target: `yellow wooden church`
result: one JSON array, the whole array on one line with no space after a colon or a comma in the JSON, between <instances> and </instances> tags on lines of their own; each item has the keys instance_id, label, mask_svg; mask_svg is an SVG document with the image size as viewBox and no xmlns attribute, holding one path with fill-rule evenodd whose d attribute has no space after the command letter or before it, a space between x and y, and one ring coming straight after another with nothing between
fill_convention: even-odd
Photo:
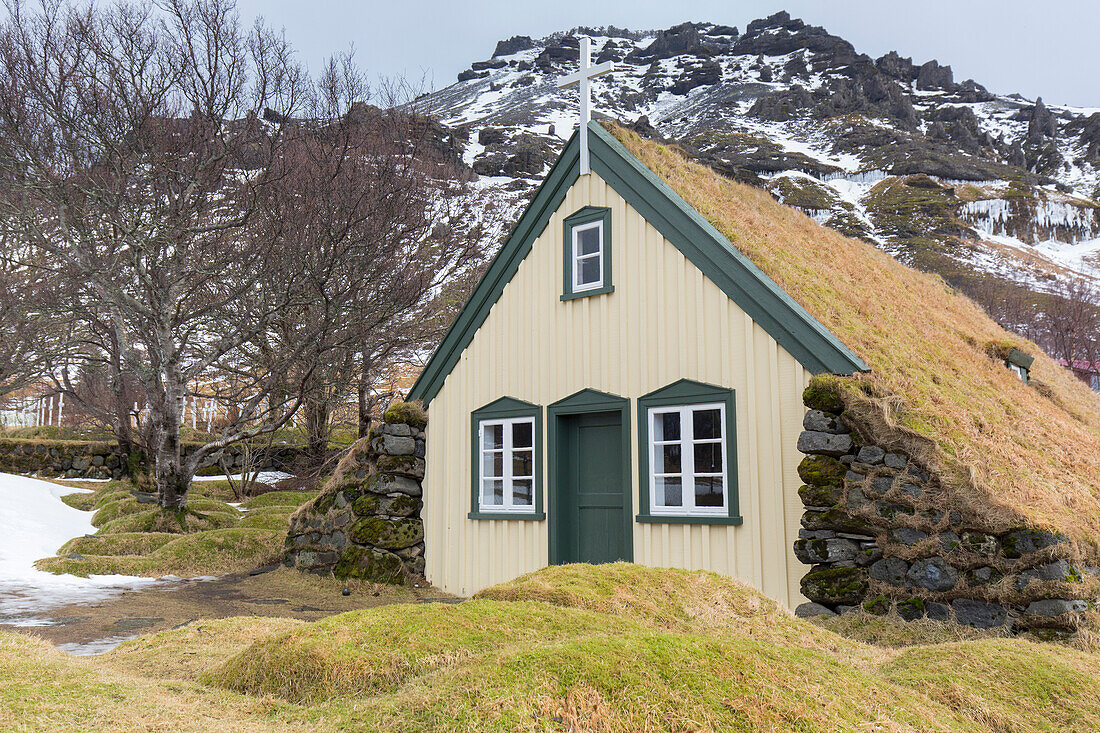
<instances>
[{"instance_id":1,"label":"yellow wooden church","mask_svg":"<svg viewBox=\"0 0 1100 733\"><path fill-rule=\"evenodd\" d=\"M578 133L571 139L409 395L427 405L430 421L424 486L427 580L448 592L464 595L553 563L627 561L649 565L711 570L740 578L792 607L802 601L798 582L806 570L792 554L802 512L796 445L805 413L801 395L812 374L850 374L868 367L760 270L607 131L594 122L586 124L589 150L582 152ZM590 155L590 172L582 173L582 154Z\"/></svg>"}]
</instances>

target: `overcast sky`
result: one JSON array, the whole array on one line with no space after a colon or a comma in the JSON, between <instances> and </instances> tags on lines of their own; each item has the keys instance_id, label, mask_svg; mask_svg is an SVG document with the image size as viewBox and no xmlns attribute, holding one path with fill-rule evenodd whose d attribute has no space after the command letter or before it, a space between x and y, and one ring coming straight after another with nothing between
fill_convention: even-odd
<instances>
[{"instance_id":1,"label":"overcast sky","mask_svg":"<svg viewBox=\"0 0 1100 733\"><path fill-rule=\"evenodd\" d=\"M857 50L875 58L892 49L918 63L934 58L952 66L957 81L972 77L996 93L1018 92L1029 98L1040 96L1048 103L1100 108L1097 35L1100 18L1100 0L789 0L785 2L750 0L562 0L535 2L516 0L363 0L238 0L241 13L247 20L261 13L271 26L282 27L311 68L316 68L325 58L354 44L359 61L371 74L425 78L428 89L447 86L473 61L489 58L497 40L515 35L542 36L579 25L596 26L612 25L634 29L665 28L687 20L734 25L743 32L748 22L783 9L813 25L820 25L853 43Z\"/></svg>"}]
</instances>

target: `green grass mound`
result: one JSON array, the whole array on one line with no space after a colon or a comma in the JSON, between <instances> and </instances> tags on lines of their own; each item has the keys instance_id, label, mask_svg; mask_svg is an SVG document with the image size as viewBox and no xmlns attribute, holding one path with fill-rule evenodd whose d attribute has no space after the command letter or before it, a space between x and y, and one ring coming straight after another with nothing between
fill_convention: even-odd
<instances>
[{"instance_id":1,"label":"green grass mound","mask_svg":"<svg viewBox=\"0 0 1100 733\"><path fill-rule=\"evenodd\" d=\"M38 568L49 572L74 574L79 576L115 574L156 577L167 575L193 576L222 574L246 571L278 561L282 552L286 532L275 530L234 527L180 535L148 552L129 555L85 555L83 560L62 556L40 560L35 564Z\"/></svg>"},{"instance_id":2,"label":"green grass mound","mask_svg":"<svg viewBox=\"0 0 1100 733\"><path fill-rule=\"evenodd\" d=\"M537 601L561 607L576 608L640 619L662 630L751 633L811 645L826 644L835 646L836 637L795 619L787 610L741 581L714 573L652 568L626 563L602 565L597 573L588 564L553 566L480 591L475 598L509 601Z\"/></svg>"},{"instance_id":3,"label":"green grass mound","mask_svg":"<svg viewBox=\"0 0 1100 733\"><path fill-rule=\"evenodd\" d=\"M241 652L252 644L276 634L291 631L307 624L297 619L265 617L234 617L222 619L200 619L181 627L144 636L125 642L108 654L112 668L138 672L151 677L171 679L196 679L214 665L223 661L229 656Z\"/></svg>"},{"instance_id":4,"label":"green grass mound","mask_svg":"<svg viewBox=\"0 0 1100 733\"><path fill-rule=\"evenodd\" d=\"M113 494L96 503L97 508L91 520L93 525L100 528L117 519L146 511L153 505L140 502L129 493L118 492L117 496Z\"/></svg>"},{"instance_id":5,"label":"green grass mound","mask_svg":"<svg viewBox=\"0 0 1100 733\"><path fill-rule=\"evenodd\" d=\"M179 534L186 534L233 527L238 523L239 515L236 511L224 512L199 513L192 509L183 512L167 511L157 508L147 508L141 511L125 515L104 524L99 528L99 534L146 532L165 532Z\"/></svg>"},{"instance_id":6,"label":"green grass mound","mask_svg":"<svg viewBox=\"0 0 1100 733\"><path fill-rule=\"evenodd\" d=\"M634 621L573 609L560 609L537 603L503 603L492 601L471 601L461 604L398 605L346 613L261 641L207 674L206 682L239 692L276 695L292 701L317 701L340 695L374 694L395 690L404 680L515 644L525 645L546 644L583 634L608 635L642 628Z\"/></svg>"},{"instance_id":7,"label":"green grass mound","mask_svg":"<svg viewBox=\"0 0 1100 733\"><path fill-rule=\"evenodd\" d=\"M517 730L600 731L854 731L862 730L951 731L968 729L968 723L946 705L929 699L918 691L878 679L875 675L824 653L751 640L646 631L633 631L612 636L580 635L547 644L509 645L417 678L396 694L368 701L361 711L365 719L387 720L386 730L512 731ZM447 721L435 729L429 721Z\"/></svg>"},{"instance_id":8,"label":"green grass mound","mask_svg":"<svg viewBox=\"0 0 1100 733\"><path fill-rule=\"evenodd\" d=\"M68 494L61 497L61 501L71 507L83 511L91 511L95 509L97 497L94 493L81 493Z\"/></svg>"},{"instance_id":9,"label":"green grass mound","mask_svg":"<svg viewBox=\"0 0 1100 733\"><path fill-rule=\"evenodd\" d=\"M281 530L285 533L288 529L291 515L296 511L298 507L275 506L250 511L245 513L238 523L239 527L246 527Z\"/></svg>"},{"instance_id":10,"label":"green grass mound","mask_svg":"<svg viewBox=\"0 0 1100 733\"><path fill-rule=\"evenodd\" d=\"M172 533L153 533L123 533L87 536L73 539L61 547L57 554L64 556L73 553L84 555L108 556L139 555L153 552L169 542L179 539L179 535Z\"/></svg>"},{"instance_id":11,"label":"green grass mound","mask_svg":"<svg viewBox=\"0 0 1100 733\"><path fill-rule=\"evenodd\" d=\"M1066 647L1014 639L987 639L907 649L882 668L884 679L925 691L933 700L941 702L997 731L1065 730L1100 731L1100 655Z\"/></svg>"},{"instance_id":12,"label":"green grass mound","mask_svg":"<svg viewBox=\"0 0 1100 733\"><path fill-rule=\"evenodd\" d=\"M249 499L242 503L242 507L250 510L255 509L276 506L292 507L296 508L315 497L318 492L306 491L271 491Z\"/></svg>"}]
</instances>

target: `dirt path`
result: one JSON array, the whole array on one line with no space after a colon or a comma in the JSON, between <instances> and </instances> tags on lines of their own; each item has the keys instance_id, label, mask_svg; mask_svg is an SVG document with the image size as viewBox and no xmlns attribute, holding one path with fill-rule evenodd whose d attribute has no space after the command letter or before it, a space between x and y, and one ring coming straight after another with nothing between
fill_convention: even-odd
<instances>
[{"instance_id":1,"label":"dirt path","mask_svg":"<svg viewBox=\"0 0 1100 733\"><path fill-rule=\"evenodd\" d=\"M100 602L55 607L46 612L51 625L26 627L0 625L0 629L32 633L75 655L101 653L130 638L185 625L197 619L239 616L289 617L310 621L343 612L389 604L457 600L431 588L401 588L363 583L345 583L333 579L306 575L292 569L280 568L269 572L225 576L211 581L188 581L127 592ZM341 593L346 586L351 593L347 597Z\"/></svg>"}]
</instances>

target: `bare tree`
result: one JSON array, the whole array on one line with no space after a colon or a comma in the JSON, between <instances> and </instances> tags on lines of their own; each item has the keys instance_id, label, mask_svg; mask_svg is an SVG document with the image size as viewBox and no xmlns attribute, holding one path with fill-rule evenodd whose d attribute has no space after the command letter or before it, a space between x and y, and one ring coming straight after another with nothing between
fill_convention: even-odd
<instances>
[{"instance_id":1,"label":"bare tree","mask_svg":"<svg viewBox=\"0 0 1100 733\"><path fill-rule=\"evenodd\" d=\"M1071 364L1075 361L1094 363L1100 358L1100 289L1094 281L1081 277L1070 277L1061 280L1041 315L1038 339L1048 353Z\"/></svg>"},{"instance_id":2,"label":"bare tree","mask_svg":"<svg viewBox=\"0 0 1100 733\"><path fill-rule=\"evenodd\" d=\"M270 435L286 423L304 401L332 399L353 372L364 338L418 307L447 275L463 267L471 247L430 223L450 210L456 184L452 161L428 154L435 123L407 111L366 106L369 93L350 58L332 62L315 84L296 64L285 40L260 26L244 30L230 0L193 0L77 6L52 0L33 13L13 1L0 38L0 170L8 186L0 201L1 233L21 243L33 257L47 262L62 284L57 312L74 318L67 354L98 370L112 397L107 419L122 439L140 441L154 458L159 502L165 508L184 509L192 477L200 464L231 444ZM219 435L183 457L180 435L184 400L196 394L230 406ZM129 435L128 391L143 394L149 416L142 435ZM79 395L65 370L58 383Z\"/></svg>"},{"instance_id":3,"label":"bare tree","mask_svg":"<svg viewBox=\"0 0 1100 733\"><path fill-rule=\"evenodd\" d=\"M46 376L51 355L58 347L56 336L61 326L49 317L53 289L50 284L51 272L39 263L35 263L22 248L14 245L9 238L0 238L0 398L29 386Z\"/></svg>"},{"instance_id":4,"label":"bare tree","mask_svg":"<svg viewBox=\"0 0 1100 733\"><path fill-rule=\"evenodd\" d=\"M180 412L188 384L262 331L271 314L293 299L291 288L257 288L268 277L286 280L276 269L284 262L275 244L247 235L259 192L272 182L269 161L279 154L279 126L265 127L254 112L268 105L292 111L304 83L285 42L262 27L243 30L232 3L222 0L171 0L159 8L148 3L77 7L49 1L33 14L17 1L9 5L9 19L0 33L0 161L10 191L0 202L7 235L21 240L63 276L72 314L94 315L115 345L124 371L135 376L149 402L157 487L163 507L183 508L196 461L231 443L278 427L257 421L259 400L249 400L242 414L253 421L204 446L183 466L181 461ZM95 333L92 318L85 318L86 333Z\"/></svg>"}]
</instances>

